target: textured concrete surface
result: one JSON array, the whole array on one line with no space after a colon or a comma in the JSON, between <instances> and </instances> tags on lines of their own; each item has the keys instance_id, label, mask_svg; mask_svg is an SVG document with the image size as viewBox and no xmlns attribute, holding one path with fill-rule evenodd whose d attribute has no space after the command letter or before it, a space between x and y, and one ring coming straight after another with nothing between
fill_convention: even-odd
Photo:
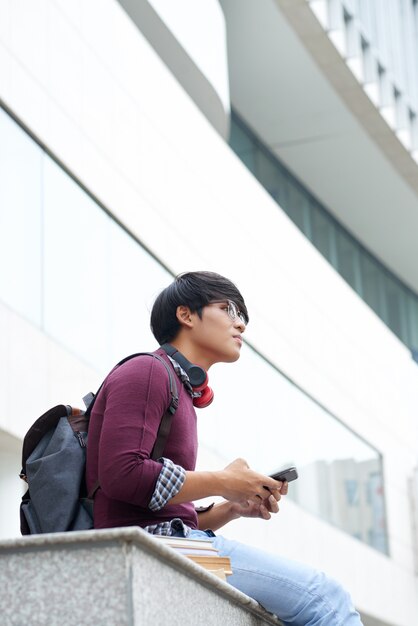
<instances>
[{"instance_id":1,"label":"textured concrete surface","mask_svg":"<svg viewBox=\"0 0 418 626\"><path fill-rule=\"evenodd\" d=\"M172 626L260 626L266 624L281 624L274 617L264 611L256 602L157 541L136 527L121 529L40 535L9 540L0 542L0 602L2 626L156 626L168 624Z\"/></svg>"}]
</instances>

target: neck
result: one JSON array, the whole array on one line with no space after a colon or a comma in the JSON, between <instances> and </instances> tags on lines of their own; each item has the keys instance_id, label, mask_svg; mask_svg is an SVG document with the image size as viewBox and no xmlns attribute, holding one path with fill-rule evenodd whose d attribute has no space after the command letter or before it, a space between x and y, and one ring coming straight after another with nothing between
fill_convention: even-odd
<instances>
[{"instance_id":1,"label":"neck","mask_svg":"<svg viewBox=\"0 0 418 626\"><path fill-rule=\"evenodd\" d=\"M198 365L208 371L211 366L216 362L211 359L209 355L203 351L197 346L190 342L185 339L175 339L169 343L176 348L179 352L183 354L186 359L192 363Z\"/></svg>"}]
</instances>

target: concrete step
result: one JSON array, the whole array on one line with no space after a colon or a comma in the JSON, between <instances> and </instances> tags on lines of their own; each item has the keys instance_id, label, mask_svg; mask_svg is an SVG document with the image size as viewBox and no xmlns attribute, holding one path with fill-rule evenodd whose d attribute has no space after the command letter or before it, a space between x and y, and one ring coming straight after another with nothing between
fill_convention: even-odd
<instances>
[{"instance_id":1,"label":"concrete step","mask_svg":"<svg viewBox=\"0 0 418 626\"><path fill-rule=\"evenodd\" d=\"M160 543L138 527L40 535L0 541L0 604L2 608L1 625L6 626L165 626L259 626L269 624L280 626L281 622L267 612L255 601L175 551Z\"/></svg>"}]
</instances>

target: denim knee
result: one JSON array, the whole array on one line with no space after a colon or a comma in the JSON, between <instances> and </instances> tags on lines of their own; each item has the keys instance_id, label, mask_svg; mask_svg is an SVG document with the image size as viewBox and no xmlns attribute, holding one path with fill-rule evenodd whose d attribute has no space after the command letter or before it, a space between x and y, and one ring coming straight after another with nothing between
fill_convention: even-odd
<instances>
[{"instance_id":1,"label":"denim knee","mask_svg":"<svg viewBox=\"0 0 418 626\"><path fill-rule=\"evenodd\" d=\"M349 594L338 581L326 575L325 573L318 571L315 582L310 589L313 595L312 602L312 606L317 603L317 610L322 620L326 617L330 623L338 625L346 624L352 619L354 623L358 623L358 614L354 608L351 598ZM324 621L324 624L328 623Z\"/></svg>"}]
</instances>

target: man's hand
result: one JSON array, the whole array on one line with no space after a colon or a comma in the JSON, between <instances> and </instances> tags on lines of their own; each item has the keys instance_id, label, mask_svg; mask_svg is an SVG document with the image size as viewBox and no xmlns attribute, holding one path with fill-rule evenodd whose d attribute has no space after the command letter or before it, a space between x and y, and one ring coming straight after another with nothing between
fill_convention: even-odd
<instances>
[{"instance_id":1,"label":"man's hand","mask_svg":"<svg viewBox=\"0 0 418 626\"><path fill-rule=\"evenodd\" d=\"M276 513L280 510L277 501L272 494L268 499L268 500L258 504L248 501L240 503L232 503L232 512L237 517L260 518L267 520L271 518L271 513Z\"/></svg>"},{"instance_id":2,"label":"man's hand","mask_svg":"<svg viewBox=\"0 0 418 626\"><path fill-rule=\"evenodd\" d=\"M282 495L286 495L288 490L288 483L284 482L281 491L276 490L264 500L257 503L246 501L231 504L232 512L235 518L241 517L258 518L268 520L271 518L271 514L279 512L279 507L278 502Z\"/></svg>"},{"instance_id":3,"label":"man's hand","mask_svg":"<svg viewBox=\"0 0 418 626\"><path fill-rule=\"evenodd\" d=\"M222 470L213 472L206 472L186 471L186 476L183 485L177 494L170 499L166 506L194 501L211 496L221 496L231 504L235 503L240 505L239 511L243 511L250 505L242 503L250 503L259 506L260 517L264 517L271 512L276 512L274 503L269 498L272 494L277 503L281 495L287 494L287 484L251 470L245 460L238 458Z\"/></svg>"},{"instance_id":4,"label":"man's hand","mask_svg":"<svg viewBox=\"0 0 418 626\"><path fill-rule=\"evenodd\" d=\"M243 512L246 510L250 513L248 517L262 517L266 519L270 519L270 512L276 512L277 501L280 500L281 494L287 493L287 484L275 480L267 476L257 473L250 469L247 463L244 459L238 458L227 466L223 471L219 472L221 483L221 494L225 499L235 503L238 509Z\"/></svg>"}]
</instances>

